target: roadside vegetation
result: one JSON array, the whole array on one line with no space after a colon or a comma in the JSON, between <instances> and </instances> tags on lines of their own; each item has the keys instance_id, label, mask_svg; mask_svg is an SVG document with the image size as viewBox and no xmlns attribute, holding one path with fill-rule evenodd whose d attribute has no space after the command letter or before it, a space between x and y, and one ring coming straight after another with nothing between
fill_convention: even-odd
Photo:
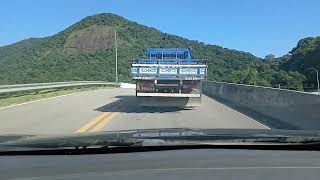
<instances>
[{"instance_id":1,"label":"roadside vegetation","mask_svg":"<svg viewBox=\"0 0 320 180\"><path fill-rule=\"evenodd\" d=\"M73 87L54 89L50 89L40 90L35 91L35 90L24 92L15 93L7 94L1 94L0 97L0 108L9 106L28 102L48 98L65 95L71 94L79 92L90 91L94 90L105 89L114 88L114 86L106 85L101 85L97 86L93 86Z\"/></svg>"}]
</instances>

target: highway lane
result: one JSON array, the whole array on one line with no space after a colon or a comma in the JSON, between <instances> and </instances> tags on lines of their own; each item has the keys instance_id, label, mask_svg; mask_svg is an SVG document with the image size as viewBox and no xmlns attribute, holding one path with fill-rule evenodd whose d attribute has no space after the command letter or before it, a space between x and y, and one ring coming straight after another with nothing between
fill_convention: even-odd
<instances>
[{"instance_id":1,"label":"highway lane","mask_svg":"<svg viewBox=\"0 0 320 180\"><path fill-rule=\"evenodd\" d=\"M139 129L152 128L247 128L262 129L269 128L262 124L216 101L204 96L203 101L201 106L193 109L167 108L147 108L139 107L136 102L133 89L104 89L87 92L83 92L62 97L55 98L14 107L0 109L0 134L50 134L73 133L95 132L117 130Z\"/></svg>"}]
</instances>

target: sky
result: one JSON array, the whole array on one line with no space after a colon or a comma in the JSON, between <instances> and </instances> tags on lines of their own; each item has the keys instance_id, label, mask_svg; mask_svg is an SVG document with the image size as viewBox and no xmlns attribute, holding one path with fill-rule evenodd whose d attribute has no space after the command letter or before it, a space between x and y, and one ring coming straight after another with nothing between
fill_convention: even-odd
<instances>
[{"instance_id":1,"label":"sky","mask_svg":"<svg viewBox=\"0 0 320 180\"><path fill-rule=\"evenodd\" d=\"M286 54L294 47L301 38L309 37L320 36L320 0L314 0L200 0L85 0L0 0L0 46L5 46L30 37L44 37L56 34L85 17L100 13L114 13L141 24L156 28L164 32L199 41L209 44L217 45L226 48L249 52L259 57L263 57L268 54L273 54L278 57Z\"/></svg>"}]
</instances>

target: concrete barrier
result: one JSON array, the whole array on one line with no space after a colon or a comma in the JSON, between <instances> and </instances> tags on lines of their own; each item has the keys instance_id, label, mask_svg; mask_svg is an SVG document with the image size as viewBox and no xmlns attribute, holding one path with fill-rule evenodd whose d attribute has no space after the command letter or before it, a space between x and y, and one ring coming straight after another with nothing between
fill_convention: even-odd
<instances>
[{"instance_id":1,"label":"concrete barrier","mask_svg":"<svg viewBox=\"0 0 320 180\"><path fill-rule=\"evenodd\" d=\"M308 93L295 91L270 88L246 85L208 81L203 81L203 93L208 96L217 100L243 113L272 128L283 129L292 129L315 130L320 130L320 96Z\"/></svg>"}]
</instances>

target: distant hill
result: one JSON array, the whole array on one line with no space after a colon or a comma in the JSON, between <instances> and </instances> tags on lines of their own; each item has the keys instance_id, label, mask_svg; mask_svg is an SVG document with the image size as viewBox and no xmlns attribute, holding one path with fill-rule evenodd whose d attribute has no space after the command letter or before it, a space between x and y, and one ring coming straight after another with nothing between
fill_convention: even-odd
<instances>
[{"instance_id":1,"label":"distant hill","mask_svg":"<svg viewBox=\"0 0 320 180\"><path fill-rule=\"evenodd\" d=\"M320 37L308 37L310 38L305 38L300 40L295 48L292 49L289 54L281 58L282 61L280 65L280 69L287 71L297 71L306 76L305 87L309 87L315 89L315 88L317 84L316 79L316 77L315 72L307 68L314 68L318 70L320 70Z\"/></svg>"},{"instance_id":2,"label":"distant hill","mask_svg":"<svg viewBox=\"0 0 320 180\"><path fill-rule=\"evenodd\" d=\"M160 32L159 30L135 23L113 14L99 14L97 15L88 17L57 34L46 38L35 38L27 39L11 45L0 48L0 84L26 83L39 82L64 81L81 80L101 80L112 81L115 79L114 56L114 30L116 29L118 34L119 74L120 81L130 81L130 73L129 62L140 57L145 57L146 49L152 47L192 47L194 58L209 59L209 77L213 80L223 80L225 74L232 69L240 69L260 59L248 53L228 49L213 45L206 45L203 43Z\"/></svg>"},{"instance_id":3,"label":"distant hill","mask_svg":"<svg viewBox=\"0 0 320 180\"><path fill-rule=\"evenodd\" d=\"M305 77L300 73L294 71L302 72L290 65L291 59L283 60L276 59L268 61L256 57L249 53L229 49L203 43L164 33L154 28L145 26L128 20L117 15L105 13L87 17L64 30L52 36L43 38L32 38L24 40L8 46L0 47L0 84L30 83L41 82L88 80L93 80L114 81L115 77L115 68L114 31L117 30L118 40L118 63L119 81L130 82L130 66L129 62L135 59L146 57L146 49L151 47L170 48L170 47L177 48L191 47L192 51L193 57L199 59L205 59L209 60L208 76L210 80L222 81L276 87L281 86L282 88L303 90L303 84Z\"/></svg>"}]
</instances>

